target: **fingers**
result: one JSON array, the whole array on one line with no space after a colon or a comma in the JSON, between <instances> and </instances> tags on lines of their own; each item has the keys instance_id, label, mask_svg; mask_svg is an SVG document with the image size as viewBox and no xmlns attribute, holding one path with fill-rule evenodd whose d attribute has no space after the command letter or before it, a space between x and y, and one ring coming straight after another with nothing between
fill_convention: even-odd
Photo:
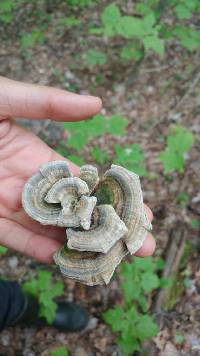
<instances>
[{"instance_id":1,"label":"fingers","mask_svg":"<svg viewBox=\"0 0 200 356\"><path fill-rule=\"evenodd\" d=\"M68 92L60 89L18 82L0 76L0 118L17 117L35 119L42 119L49 118L58 121L77 121L85 119L96 114L101 108L102 104L101 99L93 96L81 95Z\"/></svg>"},{"instance_id":2,"label":"fingers","mask_svg":"<svg viewBox=\"0 0 200 356\"><path fill-rule=\"evenodd\" d=\"M154 253L156 245L155 241L152 235L150 234L148 234L143 245L135 254L135 256L140 257L146 257L151 255ZM147 216L149 218L150 222L153 220L153 214L150 208L146 205L144 205Z\"/></svg>"},{"instance_id":3,"label":"fingers","mask_svg":"<svg viewBox=\"0 0 200 356\"><path fill-rule=\"evenodd\" d=\"M145 211L148 218L151 223L153 219L153 214L150 208L145 204L144 205Z\"/></svg>"},{"instance_id":4,"label":"fingers","mask_svg":"<svg viewBox=\"0 0 200 356\"><path fill-rule=\"evenodd\" d=\"M155 241L152 235L150 234L148 234L143 245L135 254L135 256L140 257L145 257L150 256L154 253L155 249L156 246Z\"/></svg>"},{"instance_id":5,"label":"fingers","mask_svg":"<svg viewBox=\"0 0 200 356\"><path fill-rule=\"evenodd\" d=\"M34 258L43 263L53 263L53 257L54 252L60 248L62 244L56 240L40 234L36 234L25 228L17 223L13 222L13 221L1 218L0 221L1 230L0 233L0 244L7 247L22 253L33 258Z\"/></svg>"}]
</instances>

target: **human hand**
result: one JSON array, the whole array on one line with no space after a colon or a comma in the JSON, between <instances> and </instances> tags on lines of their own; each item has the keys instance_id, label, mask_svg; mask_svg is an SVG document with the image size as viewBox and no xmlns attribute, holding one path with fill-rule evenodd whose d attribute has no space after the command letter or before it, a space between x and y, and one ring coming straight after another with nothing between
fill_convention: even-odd
<instances>
[{"instance_id":1,"label":"human hand","mask_svg":"<svg viewBox=\"0 0 200 356\"><path fill-rule=\"evenodd\" d=\"M29 177L38 171L39 166L47 162L54 160L66 160L55 152L37 137L32 133L17 125L12 119L16 117L34 119L40 119L50 118L57 121L78 121L83 120L97 113L101 108L101 99L94 97L75 94L64 91L59 89L22 83L0 77L0 186L0 244L34 258L45 263L51 263L53 254L63 243L66 237L65 229L56 227L44 226L33 220L27 216L22 207L21 200L22 191L25 183ZM152 254L155 248L155 241L150 233L141 248L136 253L137 256L144 257ZM71 170L74 174L78 174L79 170L77 166L68 161ZM151 210L145 206L148 217L151 221L153 217Z\"/></svg>"}]
</instances>

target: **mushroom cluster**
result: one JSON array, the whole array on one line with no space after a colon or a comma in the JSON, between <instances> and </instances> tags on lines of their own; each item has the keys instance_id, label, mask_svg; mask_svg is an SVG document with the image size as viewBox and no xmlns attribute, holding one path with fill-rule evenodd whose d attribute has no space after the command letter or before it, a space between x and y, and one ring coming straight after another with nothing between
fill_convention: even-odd
<instances>
[{"instance_id":1,"label":"mushroom cluster","mask_svg":"<svg viewBox=\"0 0 200 356\"><path fill-rule=\"evenodd\" d=\"M30 217L44 225L50 225L66 227L67 238L64 246L54 254L55 263L59 266L63 275L88 285L93 285L109 283L115 269L125 255L134 253L142 246L148 231L152 228L144 209L142 193L138 175L120 166L112 165L110 169L106 171L101 180L99 180L97 169L91 165L85 165L81 167L79 177L73 176L66 161L53 161L40 167L39 172L32 176L25 185L22 197L22 203L25 211Z\"/></svg>"}]
</instances>

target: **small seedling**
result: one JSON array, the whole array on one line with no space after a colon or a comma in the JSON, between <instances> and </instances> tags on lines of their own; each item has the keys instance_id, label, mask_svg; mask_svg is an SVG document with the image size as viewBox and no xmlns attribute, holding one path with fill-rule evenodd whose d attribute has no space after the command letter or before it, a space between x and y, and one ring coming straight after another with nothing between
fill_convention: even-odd
<instances>
[{"instance_id":1,"label":"small seedling","mask_svg":"<svg viewBox=\"0 0 200 356\"><path fill-rule=\"evenodd\" d=\"M146 175L146 171L144 167L144 156L140 145L138 144L127 145L123 147L117 144L114 147L116 155L116 158L114 159L114 163L121 165L126 168L141 176L145 176Z\"/></svg>"},{"instance_id":2,"label":"small seedling","mask_svg":"<svg viewBox=\"0 0 200 356\"><path fill-rule=\"evenodd\" d=\"M192 133L186 128L182 126L176 126L171 129L171 133L167 138L167 145L165 149L160 155L160 159L163 165L165 174L171 173L175 171L182 172L184 171L185 163L185 155L190 149L194 142L194 138Z\"/></svg>"},{"instance_id":3,"label":"small seedling","mask_svg":"<svg viewBox=\"0 0 200 356\"><path fill-rule=\"evenodd\" d=\"M64 347L62 346L58 348L51 352L51 356L68 356L68 350Z\"/></svg>"},{"instance_id":4,"label":"small seedling","mask_svg":"<svg viewBox=\"0 0 200 356\"><path fill-rule=\"evenodd\" d=\"M181 192L177 197L177 202L180 206L185 207L187 206L189 199L189 197L187 193L185 192Z\"/></svg>"},{"instance_id":5,"label":"small seedling","mask_svg":"<svg viewBox=\"0 0 200 356\"><path fill-rule=\"evenodd\" d=\"M109 159L108 156L107 152L102 150L97 146L96 146L92 149L91 153L92 157L97 163L101 164L105 164L108 160Z\"/></svg>"},{"instance_id":6,"label":"small seedling","mask_svg":"<svg viewBox=\"0 0 200 356\"><path fill-rule=\"evenodd\" d=\"M40 306L39 311L40 316L45 318L50 325L54 320L57 308L57 304L54 302L54 298L63 294L64 288L64 284L61 282L53 283L52 276L51 272L43 270L39 270L37 278L33 278L29 281L28 281L23 284L23 288L25 292L33 296L38 299L39 305Z\"/></svg>"},{"instance_id":7,"label":"small seedling","mask_svg":"<svg viewBox=\"0 0 200 356\"><path fill-rule=\"evenodd\" d=\"M169 280L158 278L157 271L164 269L164 261L161 259L154 260L150 257L141 260L140 258L134 257L134 261L131 263L123 263L121 269L122 282L121 287L123 293L124 305L117 305L107 311L103 315L105 320L111 327L113 331L118 333L117 342L121 349L124 355L130 355L136 351L141 351L141 345L144 341L149 339L156 335L158 331L158 328L152 317L148 312L149 307L148 298L149 294L158 288L164 287L168 287L170 284Z\"/></svg>"},{"instance_id":8,"label":"small seedling","mask_svg":"<svg viewBox=\"0 0 200 356\"><path fill-rule=\"evenodd\" d=\"M109 133L114 136L118 136L122 135L125 131L125 129L128 124L128 120L123 117L119 115L114 115L109 118L106 118L102 115L96 115L90 120L73 123L64 123L65 130L69 133L69 137L67 143L68 146L77 150L77 151L83 148L91 139L96 137L103 136L105 133Z\"/></svg>"},{"instance_id":9,"label":"small seedling","mask_svg":"<svg viewBox=\"0 0 200 356\"><path fill-rule=\"evenodd\" d=\"M0 254L3 255L7 253L8 250L9 249L3 246L0 246Z\"/></svg>"}]
</instances>

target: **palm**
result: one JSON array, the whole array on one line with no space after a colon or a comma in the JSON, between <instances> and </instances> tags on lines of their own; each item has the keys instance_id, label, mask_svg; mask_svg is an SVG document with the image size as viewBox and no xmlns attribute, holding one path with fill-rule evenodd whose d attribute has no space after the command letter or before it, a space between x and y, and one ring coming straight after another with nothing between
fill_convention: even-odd
<instances>
[{"instance_id":1,"label":"palm","mask_svg":"<svg viewBox=\"0 0 200 356\"><path fill-rule=\"evenodd\" d=\"M59 121L67 121L67 116L70 121L77 121L85 119L97 113L101 107L101 101L97 98L73 94L62 90L17 82L0 77L0 190L0 244L16 250L33 257L43 262L52 262L52 255L63 243L63 241L66 237L64 229L55 227L43 226L29 218L23 210L21 202L22 191L25 183L30 176L38 171L39 166L49 161L64 158L60 156L33 134L17 126L6 119L12 117L21 117L41 119L48 117L54 118ZM137 255L144 256L153 253L155 245L153 238L150 234L142 247L137 253ZM71 170L75 175L78 171L78 167L69 162ZM152 214L148 208L147 213L152 221Z\"/></svg>"},{"instance_id":2,"label":"palm","mask_svg":"<svg viewBox=\"0 0 200 356\"><path fill-rule=\"evenodd\" d=\"M37 258L42 260L49 261L51 260L52 251L59 247L58 239L61 241L65 235L64 229L54 228L49 229L49 227L43 226L29 218L23 210L21 202L21 196L24 184L31 175L35 173L42 164L49 161L62 158L52 150L38 138L33 134L12 124L9 134L4 138L4 142L1 147L0 156L0 167L1 165L0 176L1 181L0 190L0 230L2 235L6 237L8 233L12 233L13 237L17 238L26 235L26 243L24 246L24 252L27 253L31 248L31 243L34 236L34 242L38 238L38 249L36 249ZM49 238L49 247L47 251L45 251L45 256L40 242ZM42 255L38 257L38 255L41 250ZM71 165L74 170L76 170L75 166Z\"/></svg>"}]
</instances>

